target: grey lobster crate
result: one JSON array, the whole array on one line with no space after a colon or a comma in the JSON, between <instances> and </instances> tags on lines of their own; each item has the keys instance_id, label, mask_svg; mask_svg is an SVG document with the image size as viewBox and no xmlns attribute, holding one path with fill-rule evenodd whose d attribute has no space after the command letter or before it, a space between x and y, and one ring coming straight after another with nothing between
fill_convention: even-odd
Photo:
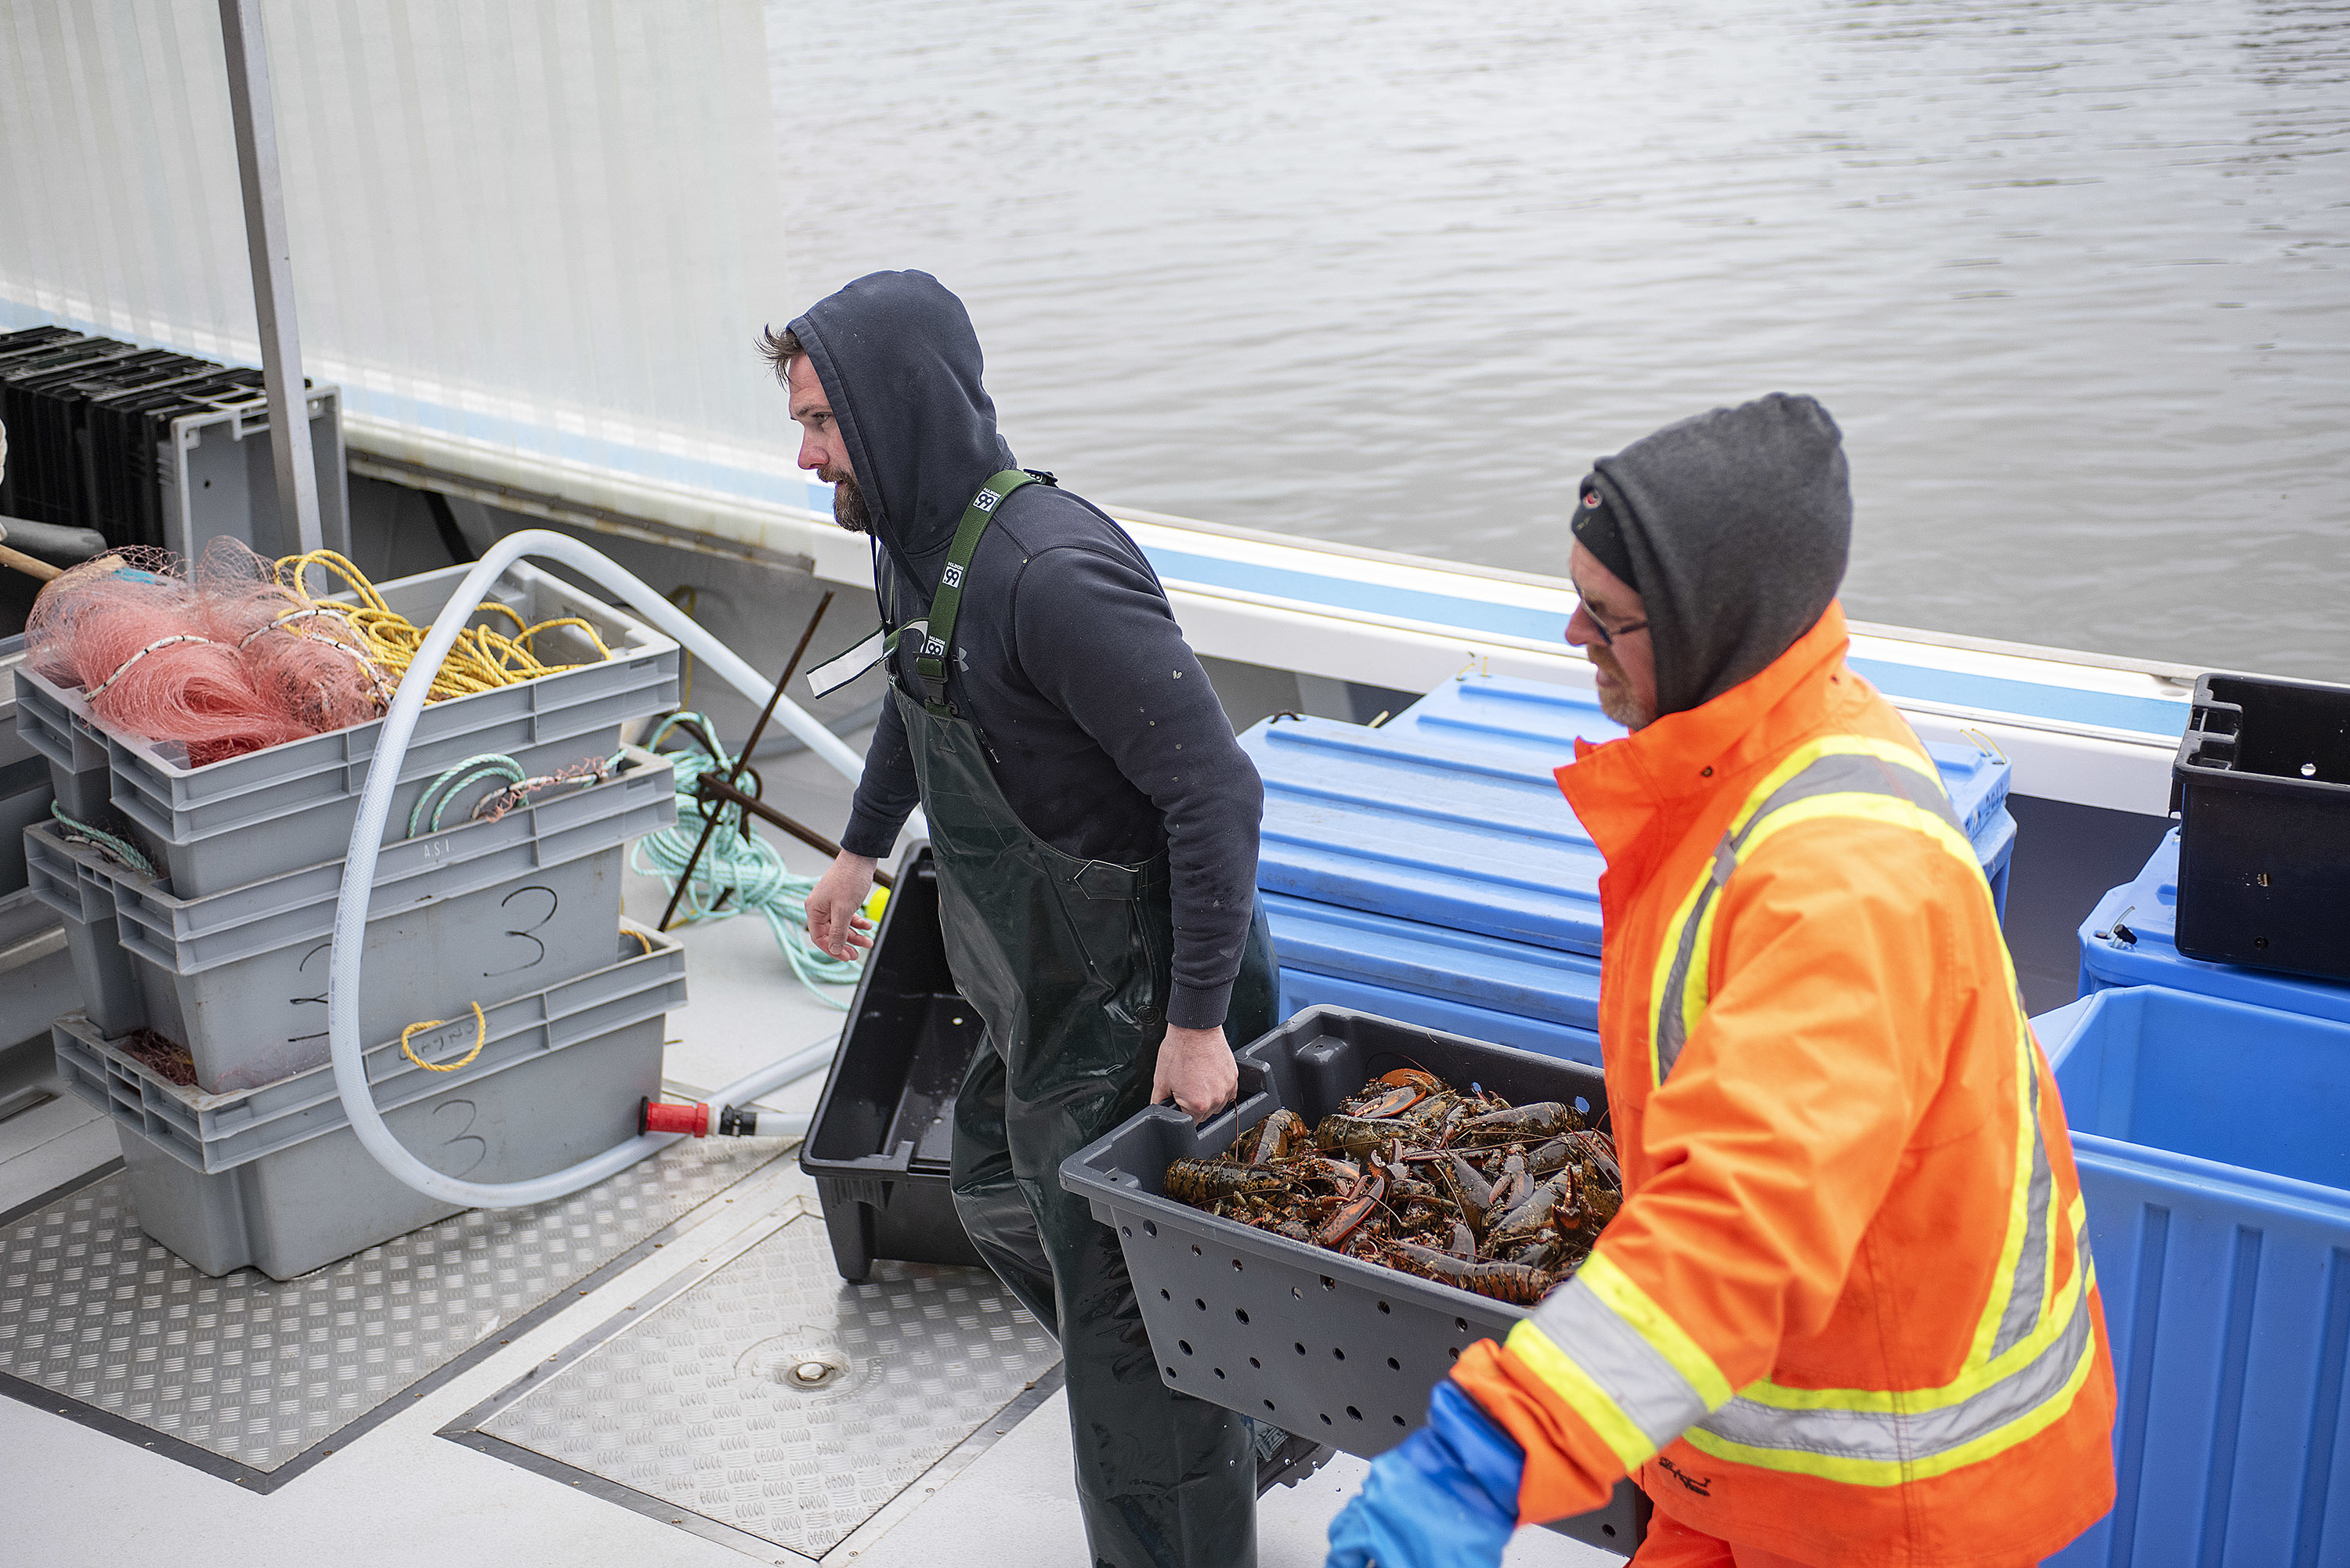
<instances>
[{"instance_id":1,"label":"grey lobster crate","mask_svg":"<svg viewBox=\"0 0 2350 1568\"><path fill-rule=\"evenodd\" d=\"M36 744L63 730L73 742L62 764L79 774L95 746L112 774L101 794L135 823L166 870L172 892L192 898L343 856L381 728L381 720L298 740L192 769L180 745L124 736L103 728L78 691L26 670L22 684L38 712ZM679 645L650 627L523 562L502 572L488 596L531 624L573 616L594 625L615 657L605 661L574 628L542 632L538 647L547 661L596 661L525 682L428 704L419 717L387 817L384 844L406 837L411 811L435 778L456 763L486 753L509 756L532 774L615 753L628 724L674 706L678 697ZM387 605L421 627L435 618L471 567L456 566L379 586ZM514 630L504 616L482 614L473 622ZM57 763L65 747L52 738L42 749ZM93 817L68 803L68 812L88 822Z\"/></svg>"},{"instance_id":2,"label":"grey lobster crate","mask_svg":"<svg viewBox=\"0 0 2350 1568\"><path fill-rule=\"evenodd\" d=\"M0 767L0 898L19 892L28 884L21 835L26 827L48 819L54 796L47 763L40 757L28 757Z\"/></svg>"},{"instance_id":3,"label":"grey lobster crate","mask_svg":"<svg viewBox=\"0 0 2350 1568\"><path fill-rule=\"evenodd\" d=\"M109 806L109 769L105 737L95 726L78 722L75 715L80 705L77 697L68 702L57 688L19 665L13 676L15 737L26 751L47 759L55 802L71 817L96 825Z\"/></svg>"},{"instance_id":4,"label":"grey lobster crate","mask_svg":"<svg viewBox=\"0 0 2350 1568\"><path fill-rule=\"evenodd\" d=\"M1208 1214L1164 1196L1164 1173L1173 1159L1213 1158L1274 1109L1290 1108L1313 1125L1382 1071L1419 1066L1463 1086L1476 1081L1517 1104L1556 1099L1583 1108L1595 1121L1605 1115L1605 1078L1599 1068L1327 1006L1309 1008L1237 1053L1243 1098L1233 1109L1197 1125L1171 1106L1151 1106L1063 1163L1063 1187L1087 1199L1096 1219L1118 1231L1150 1341L1169 1386L1367 1458L1388 1450L1421 1423L1431 1389L1471 1343L1503 1338L1529 1309L1381 1267ZM1628 1555L1645 1533L1648 1500L1627 1480L1603 1509L1551 1525L1577 1540Z\"/></svg>"},{"instance_id":5,"label":"grey lobster crate","mask_svg":"<svg viewBox=\"0 0 2350 1568\"><path fill-rule=\"evenodd\" d=\"M95 1025L108 1035L120 1035L146 1025L147 1012L131 961L121 944L113 882L78 864L50 852L57 841L54 827L39 824L20 836L27 860L28 896L61 922L84 1011Z\"/></svg>"},{"instance_id":6,"label":"grey lobster crate","mask_svg":"<svg viewBox=\"0 0 2350 1568\"><path fill-rule=\"evenodd\" d=\"M24 637L19 633L0 639L0 771L36 754L33 747L19 734L16 714L17 704L15 689L15 673L24 661Z\"/></svg>"},{"instance_id":7,"label":"grey lobster crate","mask_svg":"<svg viewBox=\"0 0 2350 1568\"><path fill-rule=\"evenodd\" d=\"M60 1075L77 1096L174 1154L193 1170L209 1176L231 1170L349 1124L328 1064L248 1090L220 1094L174 1084L85 1017L53 1033ZM471 1063L444 1074L429 1072L406 1059L396 1038L367 1046L362 1057L378 1107L386 1113L460 1084L472 1084L619 1027L664 1014L686 1002L684 952L674 940L624 924L605 965L548 989L486 1005L482 1051ZM460 1059L474 1048L476 1029L469 1014L411 1041L419 1057L438 1064Z\"/></svg>"},{"instance_id":8,"label":"grey lobster crate","mask_svg":"<svg viewBox=\"0 0 2350 1568\"><path fill-rule=\"evenodd\" d=\"M400 843L383 852L369 904L359 1023L363 1038L390 1038L408 1023L451 1014L537 978L552 984L600 963L619 924L625 844L675 821L673 774L668 763L632 748L619 775L486 821ZM95 847L72 842L49 825L25 835L35 891L68 919L84 991L116 1034L145 1026L190 1049L200 1085L213 1094L255 1087L326 1061L327 969L343 862L334 861L207 898L183 899ZM100 921L111 900L123 967L108 958Z\"/></svg>"},{"instance_id":9,"label":"grey lobster crate","mask_svg":"<svg viewBox=\"0 0 2350 1568\"><path fill-rule=\"evenodd\" d=\"M115 1116L133 1203L144 1231L203 1272L216 1276L250 1265L276 1279L293 1278L462 1210L397 1182L368 1154L333 1099L331 1117L279 1110L270 1147L235 1158L187 1128L200 1116L234 1119L234 1104L185 1090L176 1116L160 1116L150 1106L169 1102L173 1089L109 1046L80 1014L69 1014L52 1028L59 1061L74 1091ZM421 1160L448 1174L487 1183L528 1179L576 1163L634 1136L639 1099L660 1093L665 1009L681 1001L681 953L671 943L607 970L604 1001L564 1018L530 1017L554 1011L558 989L494 1009L515 1027L494 1038L480 1062L452 1075L386 1071L376 1094L389 1127ZM271 1089L294 1096L300 1078Z\"/></svg>"}]
</instances>

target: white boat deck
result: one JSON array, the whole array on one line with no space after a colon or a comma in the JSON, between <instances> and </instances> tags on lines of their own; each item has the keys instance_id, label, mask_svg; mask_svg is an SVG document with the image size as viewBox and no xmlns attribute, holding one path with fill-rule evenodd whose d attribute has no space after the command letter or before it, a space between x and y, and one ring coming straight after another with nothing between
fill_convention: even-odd
<instances>
[{"instance_id":1,"label":"white boat deck","mask_svg":"<svg viewBox=\"0 0 2350 1568\"><path fill-rule=\"evenodd\" d=\"M484 1349L390 1395L390 1415L313 1456L283 1481L228 1463L203 1468L188 1446L91 1423L85 1409L0 1397L0 1454L8 1455L10 1501L5 1561L73 1567L146 1561L362 1568L417 1563L630 1567L741 1563L1081 1567L1087 1560L1070 1480L1069 1433L1055 1366L1029 1388L1002 1384L1007 1403L945 1429L903 1485L870 1486L811 1556L775 1543L777 1512L732 1510L723 1484L702 1512L502 1441L486 1452L443 1430L470 1427L527 1436L529 1424L482 1413L515 1408L526 1393L560 1394L552 1376L602 1375L594 1358L617 1341L641 1351L648 1338L681 1369L727 1356L712 1382L730 1381L736 1346L698 1343L680 1326L721 1282L754 1335L768 1289L778 1323L811 1300L873 1299L834 1278L819 1238L816 1189L786 1154L743 1177L508 1329L489 1319ZM679 1089L703 1088L837 1033L841 1020L791 978L764 922L748 917L689 930L691 1004L671 1017L667 1075ZM117 1151L110 1124L68 1095L0 1124L0 1212L12 1211L105 1164ZM687 1469L725 1449L735 1501L789 1482L782 1457L736 1423L666 1424L661 1397L597 1400L589 1390L589 1419L643 1428L645 1472ZM1260 1562L1283 1568L1321 1563L1326 1522L1360 1481L1364 1463L1344 1457L1295 1489L1276 1489L1260 1506ZM805 752L763 766L772 793L819 826L845 821L848 785ZM872 1450L906 1434L848 1411L816 1463L831 1477L875 1473ZM1596 1565L1617 1559L1546 1532L1521 1532L1512 1564ZM979 1272L924 1271L920 1289L993 1297L993 1280ZM667 890L650 878L630 878L627 909L641 921L657 919ZM803 1241L806 1266L787 1276L772 1268L777 1239ZM811 1107L819 1085L814 1078L773 1097L777 1108ZM947 1333L989 1334L987 1322L950 1313ZM820 857L787 844L794 869L813 873ZM765 1538L738 1528L729 1516L770 1519ZM13 1293L48 1288L19 1274L0 1286ZM664 1158L714 1158L715 1141ZM334 1356L305 1363L328 1377ZM734 1266L766 1256L768 1273Z\"/></svg>"}]
</instances>

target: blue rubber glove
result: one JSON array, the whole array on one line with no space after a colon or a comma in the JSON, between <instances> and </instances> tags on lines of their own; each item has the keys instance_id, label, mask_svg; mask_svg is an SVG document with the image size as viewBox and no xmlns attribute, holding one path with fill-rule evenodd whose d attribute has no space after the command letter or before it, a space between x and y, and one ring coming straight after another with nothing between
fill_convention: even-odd
<instances>
[{"instance_id":1,"label":"blue rubber glove","mask_svg":"<svg viewBox=\"0 0 2350 1568\"><path fill-rule=\"evenodd\" d=\"M1523 1450L1449 1378L1433 1390L1427 1425L1373 1462L1363 1489L1331 1524L1327 1568L1498 1568L1517 1521L1517 1502L1523 1466Z\"/></svg>"}]
</instances>

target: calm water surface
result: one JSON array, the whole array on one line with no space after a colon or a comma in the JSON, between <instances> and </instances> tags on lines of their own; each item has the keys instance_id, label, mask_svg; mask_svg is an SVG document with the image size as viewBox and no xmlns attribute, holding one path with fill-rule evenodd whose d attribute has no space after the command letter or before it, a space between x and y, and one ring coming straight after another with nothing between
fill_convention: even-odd
<instances>
[{"instance_id":1,"label":"calm water surface","mask_svg":"<svg viewBox=\"0 0 2350 1568\"><path fill-rule=\"evenodd\" d=\"M1592 460L1682 414L1779 389L1817 394L1845 426L1860 510L1848 602L1865 618L2118 653L2350 680L2350 9L2274 0L1910 4L1858 0L1433 0L1388 9L1323 0L1177 0L1156 5L791 0L770 12L794 274L811 297L868 269L925 266L965 296L989 352L989 379L1016 451L1097 498L1232 524L1529 570L1559 573L1571 487Z\"/></svg>"}]
</instances>

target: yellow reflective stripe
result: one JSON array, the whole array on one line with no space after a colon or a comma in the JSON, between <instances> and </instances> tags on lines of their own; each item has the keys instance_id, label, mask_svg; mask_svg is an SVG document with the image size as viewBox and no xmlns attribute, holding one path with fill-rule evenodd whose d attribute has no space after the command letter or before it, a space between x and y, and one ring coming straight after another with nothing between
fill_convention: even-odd
<instances>
[{"instance_id":1,"label":"yellow reflective stripe","mask_svg":"<svg viewBox=\"0 0 2350 1568\"><path fill-rule=\"evenodd\" d=\"M1594 1251L1575 1275L1679 1373L1711 1410L1730 1400L1734 1392L1712 1358L1603 1251Z\"/></svg>"},{"instance_id":2,"label":"yellow reflective stripe","mask_svg":"<svg viewBox=\"0 0 2350 1568\"><path fill-rule=\"evenodd\" d=\"M1778 1471L1804 1474L1850 1484L1882 1487L1940 1476L1994 1457L2030 1439L2065 1417L2095 1363L2095 1334L2088 1336L2064 1385L2048 1399L2013 1421L1969 1442L1932 1454L1904 1460L1884 1460L1786 1449L1762 1448L1728 1440L1701 1428L1692 1427L1681 1438L1710 1457Z\"/></svg>"},{"instance_id":3,"label":"yellow reflective stripe","mask_svg":"<svg viewBox=\"0 0 2350 1568\"><path fill-rule=\"evenodd\" d=\"M1659 1450L1630 1416L1528 1318L1514 1327L1504 1344L1594 1429L1628 1472Z\"/></svg>"},{"instance_id":4,"label":"yellow reflective stripe","mask_svg":"<svg viewBox=\"0 0 2350 1568\"><path fill-rule=\"evenodd\" d=\"M1944 850L1953 855L1981 880L1981 864L1970 843L1947 822L1906 801L1880 794L1853 792L1813 796L1779 808L1756 828L1739 853L1742 864L1752 850L1788 826L1823 818L1866 820L1922 832Z\"/></svg>"}]
</instances>

